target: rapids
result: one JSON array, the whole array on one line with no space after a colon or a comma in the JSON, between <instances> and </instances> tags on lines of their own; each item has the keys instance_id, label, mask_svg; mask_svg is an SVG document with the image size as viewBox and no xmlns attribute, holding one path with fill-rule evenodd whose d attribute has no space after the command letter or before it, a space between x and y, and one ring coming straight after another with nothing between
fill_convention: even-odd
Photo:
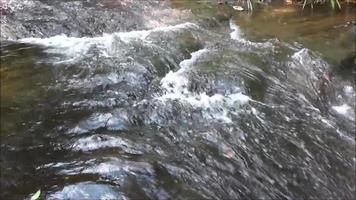
<instances>
[{"instance_id":1,"label":"rapids","mask_svg":"<svg viewBox=\"0 0 356 200\"><path fill-rule=\"evenodd\" d=\"M334 66L319 53L300 43L290 43L275 37L252 40L247 37L235 18L222 17L210 1L197 2L185 0L179 3L200 7L199 12L176 6L177 1L115 1L111 0L65 1L27 0L22 2L10 1L11 15L6 16L7 23L2 23L1 59L1 199L27 199L40 188L45 199L299 199L355 199L355 83L339 74L335 74L327 102L318 101L315 88L320 76Z\"/></svg>"}]
</instances>

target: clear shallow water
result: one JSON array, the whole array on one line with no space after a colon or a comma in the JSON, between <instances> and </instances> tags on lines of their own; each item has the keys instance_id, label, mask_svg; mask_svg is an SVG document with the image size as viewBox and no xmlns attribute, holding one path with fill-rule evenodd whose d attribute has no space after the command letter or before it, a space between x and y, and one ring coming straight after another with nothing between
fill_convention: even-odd
<instances>
[{"instance_id":1,"label":"clear shallow water","mask_svg":"<svg viewBox=\"0 0 356 200\"><path fill-rule=\"evenodd\" d=\"M309 8L305 9L304 11L297 7L293 6L276 5L262 10L258 10L252 15L241 13L236 14L235 18L239 25L245 30L246 36L251 39L258 40L262 38L277 38L290 43L299 43L312 50L321 54L322 58L326 60L334 65L339 66L341 61L347 57L355 56L356 43L353 42L356 35L356 15L354 14L356 10L355 6L348 6L344 5L341 10L333 11L327 6L316 7L313 11Z\"/></svg>"},{"instance_id":2,"label":"clear shallow water","mask_svg":"<svg viewBox=\"0 0 356 200\"><path fill-rule=\"evenodd\" d=\"M316 85L319 76L326 70L333 67L318 53L301 44L285 42L277 37L254 40L246 36L237 19L224 16L225 8L217 8L206 2L181 1L178 8L176 4L165 4L158 7L133 3L130 9L139 10L146 8L162 18L148 18L149 14L138 14L148 22L140 28L82 37L68 36L30 37L14 41L1 41L1 175L2 197L6 199L24 198L41 188L46 199L144 199L188 199L247 199L266 198L270 199L327 198L353 199L355 190L355 104L355 92L354 83L337 74L333 82L333 91L329 95L330 102L325 105L318 102L312 84ZM186 5L193 6L191 12L184 10Z\"/></svg>"}]
</instances>

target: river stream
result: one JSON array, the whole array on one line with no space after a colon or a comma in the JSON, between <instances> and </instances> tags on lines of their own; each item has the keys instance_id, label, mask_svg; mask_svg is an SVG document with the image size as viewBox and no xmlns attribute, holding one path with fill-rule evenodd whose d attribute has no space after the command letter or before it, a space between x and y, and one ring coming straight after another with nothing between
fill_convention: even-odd
<instances>
[{"instance_id":1,"label":"river stream","mask_svg":"<svg viewBox=\"0 0 356 200\"><path fill-rule=\"evenodd\" d=\"M354 53L355 16L352 12L343 10L336 14L317 10L300 18L301 12L295 8L277 5L252 13L234 11L229 5L218 6L215 1L191 1L187 0L165 1L102 0L72 1L27 0L10 2L12 13L2 18L1 64L1 199L27 199L40 188L43 199L300 199L355 199L355 101L356 97L354 75L344 58ZM315 88L326 71L334 71L334 76L324 102L318 95Z\"/></svg>"}]
</instances>

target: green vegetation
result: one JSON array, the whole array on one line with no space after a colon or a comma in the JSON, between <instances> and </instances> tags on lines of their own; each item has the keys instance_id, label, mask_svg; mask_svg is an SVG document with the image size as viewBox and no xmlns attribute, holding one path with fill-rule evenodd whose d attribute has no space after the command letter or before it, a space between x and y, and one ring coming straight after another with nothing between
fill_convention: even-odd
<instances>
[{"instance_id":1,"label":"green vegetation","mask_svg":"<svg viewBox=\"0 0 356 200\"><path fill-rule=\"evenodd\" d=\"M303 10L308 3L313 9L314 5L319 4L324 4L328 2L329 2L333 10L334 9L335 9L337 4L338 9L341 9L341 6L339 0L304 0L303 5Z\"/></svg>"},{"instance_id":2,"label":"green vegetation","mask_svg":"<svg viewBox=\"0 0 356 200\"><path fill-rule=\"evenodd\" d=\"M329 3L332 9L341 9L341 5L339 0L296 0L298 1L292 0L283 0L287 3L285 4L297 4L302 5L302 9L303 9L308 5L310 5L311 8L314 8L314 5L322 5L328 3ZM247 10L252 11L255 5L258 4L265 4L264 1L258 0L239 0L235 2L239 2L236 4L242 4ZM348 0L347 2L349 2Z\"/></svg>"}]
</instances>

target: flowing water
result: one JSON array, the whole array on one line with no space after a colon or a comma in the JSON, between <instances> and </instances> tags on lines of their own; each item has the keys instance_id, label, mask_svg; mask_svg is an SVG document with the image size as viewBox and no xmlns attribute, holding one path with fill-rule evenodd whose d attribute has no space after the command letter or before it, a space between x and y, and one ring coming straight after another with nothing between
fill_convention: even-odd
<instances>
[{"instance_id":1,"label":"flowing water","mask_svg":"<svg viewBox=\"0 0 356 200\"><path fill-rule=\"evenodd\" d=\"M302 199L355 199L355 85L353 81L352 61L340 57L355 53L352 41L355 16L351 12L327 13L323 15L310 15L300 20L298 11L283 7L272 7L265 11L255 11L253 15L246 13L235 13L227 6L219 6L209 1L178 0L174 1L91 0L87 1L10 1L12 12L2 19L1 66L1 199L27 199L40 188L44 199ZM324 102L316 93L316 86L323 73L331 69L335 74ZM309 31L316 35L304 34L318 22L325 24ZM336 40L330 39L339 33L346 36Z\"/></svg>"}]
</instances>

